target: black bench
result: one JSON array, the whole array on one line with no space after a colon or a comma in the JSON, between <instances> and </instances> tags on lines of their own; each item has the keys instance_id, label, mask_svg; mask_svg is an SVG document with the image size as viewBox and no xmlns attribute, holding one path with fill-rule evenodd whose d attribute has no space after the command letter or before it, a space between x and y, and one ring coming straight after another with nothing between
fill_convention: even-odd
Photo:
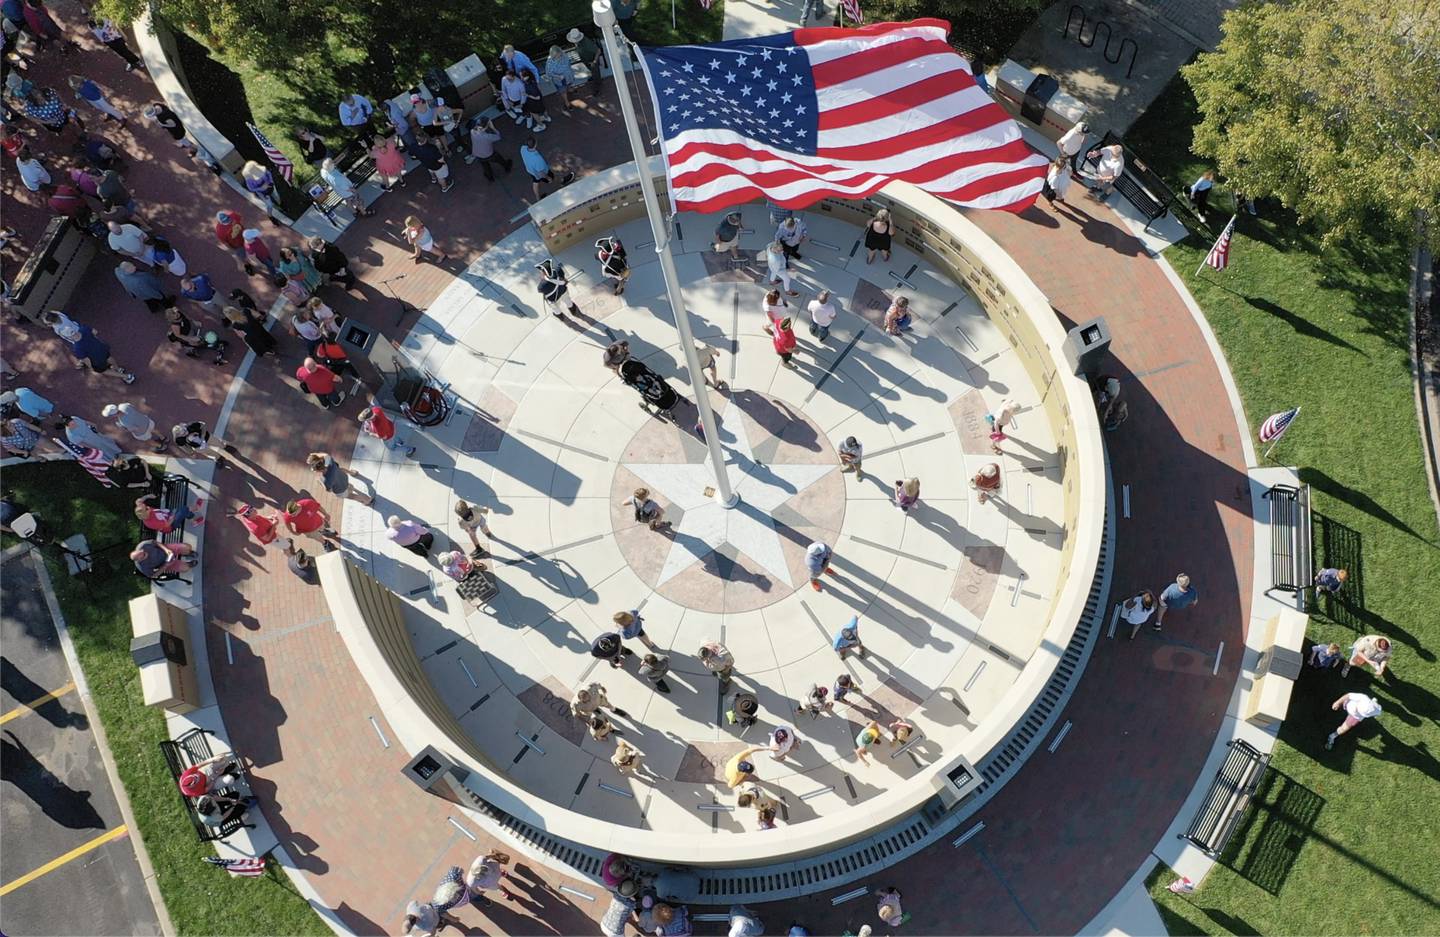
<instances>
[{"instance_id":1,"label":"black bench","mask_svg":"<svg viewBox=\"0 0 1440 937\"><path fill-rule=\"evenodd\" d=\"M1168 214L1176 196L1160 177L1126 147L1124 151L1124 170L1115 182L1115 189L1146 218L1145 232L1149 230L1154 221ZM1084 166L1098 165L1098 160L1090 156L1100 148L1116 144L1124 146L1123 140L1110 130L1096 146L1087 151Z\"/></svg>"},{"instance_id":2,"label":"black bench","mask_svg":"<svg viewBox=\"0 0 1440 937\"><path fill-rule=\"evenodd\" d=\"M189 481L184 475L166 473L158 479L152 481L151 493L158 503L157 507L174 512L183 506L187 506L189 497ZM184 541L185 525L183 521L167 532L155 531L139 522L139 541L152 540L165 545L174 545ZM183 578L180 573L163 573L146 577L153 582L179 581L189 585L191 581ZM145 576L136 568L137 575Z\"/></svg>"},{"instance_id":3,"label":"black bench","mask_svg":"<svg viewBox=\"0 0 1440 937\"><path fill-rule=\"evenodd\" d=\"M196 809L195 799L187 796L179 788L179 779L187 769L214 760L215 754L209 743L207 730L195 728L175 739L160 742L159 746L165 758L179 795L199 839L203 842L210 842L224 840L238 830L248 826L238 814L217 826L208 825ZM236 766L231 773L236 779L233 784L211 789L213 793L233 795L243 799L252 795L242 758L236 753L230 752Z\"/></svg>"},{"instance_id":4,"label":"black bench","mask_svg":"<svg viewBox=\"0 0 1440 937\"><path fill-rule=\"evenodd\" d=\"M332 155L336 167L340 169L357 189L376 174L376 169L367 149L360 140L352 140L344 145L339 151ZM333 210L344 202L318 175L308 186L313 187L319 186L325 190L323 196L311 196L314 203L328 217Z\"/></svg>"},{"instance_id":5,"label":"black bench","mask_svg":"<svg viewBox=\"0 0 1440 937\"><path fill-rule=\"evenodd\" d=\"M1224 851L1265 776L1271 755L1261 753L1247 742L1236 739L1227 744L1229 751L1188 831L1178 837L1197 845L1210 859L1218 858Z\"/></svg>"},{"instance_id":6,"label":"black bench","mask_svg":"<svg viewBox=\"0 0 1440 937\"><path fill-rule=\"evenodd\" d=\"M1309 486L1274 485L1263 496L1271 504L1270 517L1272 572L1272 587L1284 591L1303 594L1303 590L1312 584L1314 575L1310 493Z\"/></svg>"}]
</instances>

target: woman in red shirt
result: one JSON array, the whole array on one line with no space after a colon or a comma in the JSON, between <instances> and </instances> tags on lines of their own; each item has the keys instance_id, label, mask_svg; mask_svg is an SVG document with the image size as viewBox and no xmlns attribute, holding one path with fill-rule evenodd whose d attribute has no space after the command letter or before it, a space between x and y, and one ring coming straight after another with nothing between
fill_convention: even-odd
<instances>
[{"instance_id":1,"label":"woman in red shirt","mask_svg":"<svg viewBox=\"0 0 1440 937\"><path fill-rule=\"evenodd\" d=\"M277 533L278 519L273 514L269 516L264 515L248 504L243 504L229 515L238 518L258 543L265 547L277 541Z\"/></svg>"},{"instance_id":2,"label":"woman in red shirt","mask_svg":"<svg viewBox=\"0 0 1440 937\"><path fill-rule=\"evenodd\" d=\"M338 534L329 526L329 517L314 498L301 498L287 503L282 518L287 528L293 533L309 537L327 545L327 538L338 538Z\"/></svg>"},{"instance_id":3,"label":"woman in red shirt","mask_svg":"<svg viewBox=\"0 0 1440 937\"><path fill-rule=\"evenodd\" d=\"M238 211L222 210L216 214L214 233L221 246L239 257L247 274L254 275L255 269L246 254L243 236L244 224Z\"/></svg>"},{"instance_id":4,"label":"woman in red shirt","mask_svg":"<svg viewBox=\"0 0 1440 937\"><path fill-rule=\"evenodd\" d=\"M181 505L173 511L156 507L150 503L156 500L156 495L146 495L136 499L134 513L145 528L161 533L169 533L188 520L197 525L203 524L203 516L196 515L188 505ZM201 499L196 502L195 510L201 509L205 501Z\"/></svg>"},{"instance_id":5,"label":"woman in red shirt","mask_svg":"<svg viewBox=\"0 0 1440 937\"><path fill-rule=\"evenodd\" d=\"M780 357L785 367L793 369L795 367L791 360L797 344L797 340L792 328L792 320L787 317L772 326L766 326L764 330L772 336L772 343L776 352Z\"/></svg>"},{"instance_id":6,"label":"woman in red shirt","mask_svg":"<svg viewBox=\"0 0 1440 937\"><path fill-rule=\"evenodd\" d=\"M388 448L398 450L405 446L404 440L398 438L395 424L373 400L370 407L362 411L359 416L363 429L370 435L384 442ZM406 457L413 457L417 448L412 446L406 449Z\"/></svg>"}]
</instances>

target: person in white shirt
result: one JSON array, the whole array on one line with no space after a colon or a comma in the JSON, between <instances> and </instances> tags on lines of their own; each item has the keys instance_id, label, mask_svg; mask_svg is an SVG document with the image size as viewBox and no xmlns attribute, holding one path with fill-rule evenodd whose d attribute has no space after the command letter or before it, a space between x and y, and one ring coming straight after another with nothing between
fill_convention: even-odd
<instances>
[{"instance_id":1,"label":"person in white shirt","mask_svg":"<svg viewBox=\"0 0 1440 937\"><path fill-rule=\"evenodd\" d=\"M16 169L24 186L32 192L38 192L52 183L52 177L39 158L34 156L27 145L22 148L16 159Z\"/></svg>"},{"instance_id":2,"label":"person in white shirt","mask_svg":"<svg viewBox=\"0 0 1440 937\"><path fill-rule=\"evenodd\" d=\"M832 293L827 289L822 291L806 306L810 316L809 332L812 336L823 342L828 338L830 327L838 314L832 301Z\"/></svg>"},{"instance_id":3,"label":"person in white shirt","mask_svg":"<svg viewBox=\"0 0 1440 937\"><path fill-rule=\"evenodd\" d=\"M1358 692L1351 692L1342 696L1332 704L1332 710L1339 710L1343 707L1347 715L1341 725L1327 737L1325 748L1331 750L1339 736L1345 734L1365 719L1380 715L1383 709L1377 699Z\"/></svg>"},{"instance_id":4,"label":"person in white shirt","mask_svg":"<svg viewBox=\"0 0 1440 937\"><path fill-rule=\"evenodd\" d=\"M523 107L527 96L523 80L513 70L507 72L501 80L500 87L500 94L502 110L516 122L528 128L533 127L533 122L523 113Z\"/></svg>"},{"instance_id":5,"label":"person in white shirt","mask_svg":"<svg viewBox=\"0 0 1440 937\"><path fill-rule=\"evenodd\" d=\"M792 277L782 243L774 240L768 247L765 253L768 274L772 284L782 284L786 293L791 296L799 296L799 292L792 288Z\"/></svg>"},{"instance_id":6,"label":"person in white shirt","mask_svg":"<svg viewBox=\"0 0 1440 937\"><path fill-rule=\"evenodd\" d=\"M1088 124L1080 122L1071 127L1057 142L1059 153L1071 163L1073 169L1075 159L1081 152L1089 130Z\"/></svg>"},{"instance_id":7,"label":"person in white shirt","mask_svg":"<svg viewBox=\"0 0 1440 937\"><path fill-rule=\"evenodd\" d=\"M1116 181L1124 171L1124 151L1120 144L1100 148L1100 158L1094 175L1098 185L1094 191L1097 196L1102 199L1108 196L1113 189Z\"/></svg>"},{"instance_id":8,"label":"person in white shirt","mask_svg":"<svg viewBox=\"0 0 1440 937\"><path fill-rule=\"evenodd\" d=\"M108 225L109 233L107 240L109 247L117 253L136 259L148 265L152 263L152 258L146 256L145 233L138 227L132 224L124 224L112 220Z\"/></svg>"},{"instance_id":9,"label":"person in white shirt","mask_svg":"<svg viewBox=\"0 0 1440 937\"><path fill-rule=\"evenodd\" d=\"M1046 195L1052 211L1059 211L1057 203L1065 200L1073 178L1073 171L1068 158L1064 154L1057 156L1051 164L1047 172L1046 181L1047 188Z\"/></svg>"},{"instance_id":10,"label":"person in white shirt","mask_svg":"<svg viewBox=\"0 0 1440 937\"><path fill-rule=\"evenodd\" d=\"M793 726L787 725L779 725L771 732L769 740L769 747L772 759L780 762L795 748L799 741L798 734Z\"/></svg>"},{"instance_id":11,"label":"person in white shirt","mask_svg":"<svg viewBox=\"0 0 1440 937\"><path fill-rule=\"evenodd\" d=\"M777 228L776 239L780 244L784 255L786 259L800 259L799 247L808 237L808 229L804 222L794 215L783 221Z\"/></svg>"},{"instance_id":12,"label":"person in white shirt","mask_svg":"<svg viewBox=\"0 0 1440 937\"><path fill-rule=\"evenodd\" d=\"M1142 591L1121 604L1121 617L1132 626L1130 638L1134 638L1142 625L1152 617L1156 609L1156 604L1154 596L1148 589Z\"/></svg>"}]
</instances>

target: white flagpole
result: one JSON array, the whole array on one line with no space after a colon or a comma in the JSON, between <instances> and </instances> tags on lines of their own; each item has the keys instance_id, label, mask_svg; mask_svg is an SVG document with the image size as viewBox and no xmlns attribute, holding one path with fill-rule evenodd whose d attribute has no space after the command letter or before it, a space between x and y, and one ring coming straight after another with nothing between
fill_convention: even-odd
<instances>
[{"instance_id":1,"label":"white flagpole","mask_svg":"<svg viewBox=\"0 0 1440 937\"><path fill-rule=\"evenodd\" d=\"M1211 251L1207 252L1201 264L1197 270L1195 276L1198 277L1208 263L1210 255L1214 250L1214 245L1212 244ZM1226 232L1231 230L1231 225L1233 225L1238 215L1232 215L1232 219L1222 231L1220 237L1224 237ZM1217 244L1219 239L1217 237Z\"/></svg>"},{"instance_id":2,"label":"white flagpole","mask_svg":"<svg viewBox=\"0 0 1440 937\"><path fill-rule=\"evenodd\" d=\"M1270 456L1270 454L1278 443L1288 431L1298 417L1301 407L1297 406L1294 415L1284 429L1279 437L1276 438L1267 449L1262 458L1267 460Z\"/></svg>"},{"instance_id":3,"label":"white flagpole","mask_svg":"<svg viewBox=\"0 0 1440 937\"><path fill-rule=\"evenodd\" d=\"M634 103L630 98L623 74L623 61L617 36L617 20L609 0L592 0L592 12L611 62L626 131L629 139L669 301L685 358L689 378L710 455L717 488L717 500L726 507L733 507L740 500L730 487L716 423L708 398L708 390L696 351L678 275L670 247L670 231L662 214L638 122Z\"/></svg>"}]
</instances>

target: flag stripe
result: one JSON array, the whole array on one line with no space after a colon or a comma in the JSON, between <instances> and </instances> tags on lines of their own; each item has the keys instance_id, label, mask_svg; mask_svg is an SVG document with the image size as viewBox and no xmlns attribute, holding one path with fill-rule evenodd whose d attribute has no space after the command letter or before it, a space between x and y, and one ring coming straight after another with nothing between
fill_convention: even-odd
<instances>
[{"instance_id":1,"label":"flag stripe","mask_svg":"<svg viewBox=\"0 0 1440 937\"><path fill-rule=\"evenodd\" d=\"M943 39L924 37L908 37L861 50L833 60L812 65L816 87L820 89L863 78L875 72L888 69L932 55L956 55Z\"/></svg>"},{"instance_id":2,"label":"flag stripe","mask_svg":"<svg viewBox=\"0 0 1440 937\"><path fill-rule=\"evenodd\" d=\"M933 38L945 42L949 31L949 22L933 18L922 18L905 23L883 22L857 28L823 27L798 29L784 36L805 49L812 63L825 62L883 42L913 37Z\"/></svg>"},{"instance_id":3,"label":"flag stripe","mask_svg":"<svg viewBox=\"0 0 1440 937\"><path fill-rule=\"evenodd\" d=\"M874 122L932 103L964 97L963 92L977 87L967 71L957 69L915 81L914 74L894 69L878 74L862 89L850 89L832 94L820 93L822 111L819 117L819 128L822 141L826 132ZM984 103L967 99L969 106L956 112L961 114ZM846 98L854 99L852 103L841 100Z\"/></svg>"},{"instance_id":4,"label":"flag stripe","mask_svg":"<svg viewBox=\"0 0 1440 937\"><path fill-rule=\"evenodd\" d=\"M710 164L754 160L746 163L747 169L790 167L821 175L833 173L881 173L918 184L941 180L968 169L978 174L1023 166L1044 168L1047 162L1020 139L981 151L955 152L946 144L903 152L892 157L873 160L851 159L842 162L832 158L834 151L825 155L781 154L757 145L736 134L712 134L728 138L714 142L694 141L670 156L671 171L676 184L687 184L691 174ZM955 188L959 183L948 182L946 188Z\"/></svg>"},{"instance_id":5,"label":"flag stripe","mask_svg":"<svg viewBox=\"0 0 1440 937\"><path fill-rule=\"evenodd\" d=\"M840 132L821 133L816 153L826 158L851 161L888 160L932 147L948 150L987 152L1009 135L1004 130L1014 122L999 107L967 108L951 116L934 115L933 123L931 113L914 112L891 116L851 130L842 136ZM1029 149L1016 134L1004 144L1018 143L1029 153ZM857 141L841 145L841 139ZM987 134L990 129L999 132Z\"/></svg>"}]
</instances>

